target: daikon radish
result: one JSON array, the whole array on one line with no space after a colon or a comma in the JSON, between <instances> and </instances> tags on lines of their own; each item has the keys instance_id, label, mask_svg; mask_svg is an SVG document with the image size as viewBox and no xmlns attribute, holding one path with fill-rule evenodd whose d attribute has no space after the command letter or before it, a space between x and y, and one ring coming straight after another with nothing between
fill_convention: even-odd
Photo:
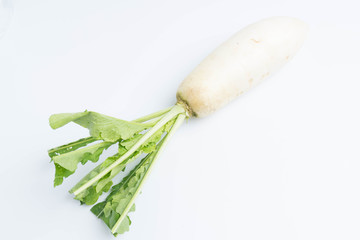
<instances>
[{"instance_id":1,"label":"daikon radish","mask_svg":"<svg viewBox=\"0 0 360 240\"><path fill-rule=\"evenodd\" d=\"M118 144L118 151L92 170L70 190L82 204L93 205L103 193L111 192L105 200L93 206L91 210L96 216L104 221L115 236L128 230L131 223L128 213L134 210L134 202L160 153L168 142L171 137L187 117L204 117L214 112L257 84L276 71L293 57L304 41L307 31L307 25L299 20L288 17L274 17L260 21L245 28L226 41L213 52L191 72L181 84L177 92L177 102L174 106L132 121L127 121L88 111L77 113L69 113L55 114L50 117L50 126L55 129L72 122L89 129L90 136L68 144L49 150L49 155L55 165L55 175L54 186L60 185L65 178L73 174L80 163L84 164L89 161L97 162L101 153L114 144ZM138 160L136 167L114 186L113 178L122 173L128 163Z\"/></svg>"}]
</instances>

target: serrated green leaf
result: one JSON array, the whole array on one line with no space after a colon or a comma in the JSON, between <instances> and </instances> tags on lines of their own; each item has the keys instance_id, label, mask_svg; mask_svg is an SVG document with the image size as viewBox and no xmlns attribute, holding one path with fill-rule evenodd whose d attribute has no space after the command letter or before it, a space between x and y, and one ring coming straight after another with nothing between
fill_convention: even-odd
<instances>
[{"instance_id":1,"label":"serrated green leaf","mask_svg":"<svg viewBox=\"0 0 360 240\"><path fill-rule=\"evenodd\" d=\"M108 116L94 112L88 111L78 113L67 113L55 114L51 116L49 120L50 126L54 129L61 127L70 122L74 122L88 129L89 129L91 136L96 138L106 140L104 141L114 142L120 139L127 139L131 138L135 134L145 130L148 126L145 124L127 121Z\"/></svg>"},{"instance_id":2,"label":"serrated green leaf","mask_svg":"<svg viewBox=\"0 0 360 240\"><path fill-rule=\"evenodd\" d=\"M54 148L50 149L48 152L49 156L52 158L59 155L76 150L77 149L85 146L95 141L97 141L97 139L92 137L87 137L89 138L83 138L71 143Z\"/></svg>"},{"instance_id":3,"label":"serrated green leaf","mask_svg":"<svg viewBox=\"0 0 360 240\"><path fill-rule=\"evenodd\" d=\"M94 206L91 211L101 219L112 229L130 203L132 198L140 185L153 160L154 154L148 154L125 178L118 184L112 187L112 191L109 195L104 202L99 203ZM116 233L114 235L123 233L128 230L131 222L129 217L126 216L117 229ZM135 205L132 205L129 212L135 210Z\"/></svg>"},{"instance_id":4,"label":"serrated green leaf","mask_svg":"<svg viewBox=\"0 0 360 240\"><path fill-rule=\"evenodd\" d=\"M88 113L86 110L85 112L73 113L65 113L55 114L51 115L49 119L49 123L52 129L56 129L63 126L72 121L74 121L82 117L87 115Z\"/></svg>"},{"instance_id":5,"label":"serrated green leaf","mask_svg":"<svg viewBox=\"0 0 360 240\"><path fill-rule=\"evenodd\" d=\"M74 173L70 171L69 171L62 167L57 164L55 164L55 174L54 183L54 187L61 185L63 183L63 179Z\"/></svg>"},{"instance_id":6,"label":"serrated green leaf","mask_svg":"<svg viewBox=\"0 0 360 240\"><path fill-rule=\"evenodd\" d=\"M58 186L58 185L62 184L64 178L68 177L75 172L79 163L85 164L88 161L97 162L102 152L113 144L108 142L101 142L96 144L75 150L70 152L66 152L63 154L54 156L52 159L55 165L55 175L54 186Z\"/></svg>"},{"instance_id":7,"label":"serrated green leaf","mask_svg":"<svg viewBox=\"0 0 360 240\"><path fill-rule=\"evenodd\" d=\"M96 144L70 152L60 155L53 157L53 161L57 164L66 169L69 171L74 172L77 168L78 163L82 163L83 165L88 161L96 162L103 151L104 150L111 146L114 143L108 142L101 142Z\"/></svg>"}]
</instances>

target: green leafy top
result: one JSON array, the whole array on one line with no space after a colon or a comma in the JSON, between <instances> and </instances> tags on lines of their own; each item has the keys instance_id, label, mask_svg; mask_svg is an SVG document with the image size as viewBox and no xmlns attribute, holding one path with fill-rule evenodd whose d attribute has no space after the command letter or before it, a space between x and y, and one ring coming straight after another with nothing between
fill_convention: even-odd
<instances>
[{"instance_id":1,"label":"green leafy top","mask_svg":"<svg viewBox=\"0 0 360 240\"><path fill-rule=\"evenodd\" d=\"M129 139L135 134L145 130L148 126L145 124L135 122L131 122L119 119L90 111L84 111L86 112L74 113L65 113L55 114L51 115L49 120L50 126L54 129L61 127L69 123L69 122L73 122L85 128L89 129L91 136L98 139L102 139L105 141L114 142L120 139Z\"/></svg>"},{"instance_id":2,"label":"green leafy top","mask_svg":"<svg viewBox=\"0 0 360 240\"><path fill-rule=\"evenodd\" d=\"M76 185L70 190L81 203L89 205L95 204L102 193L112 190L104 202L97 204L90 210L108 225L115 236L128 230L131 223L128 213L135 210L134 202L156 159L170 137L186 118L185 109L180 105L176 105L170 108L145 116L131 122L118 119L97 113L88 111L77 113L65 113L52 115L49 120L51 127L55 129L72 122L90 130L90 137L86 138L49 150L49 155L55 166L55 175L54 186L60 185L65 177L69 176L75 172L79 163L84 164L89 161L97 162L103 151L115 143L119 146L116 154L106 159L89 173ZM134 169L116 185L112 187L114 177L124 170L128 163L145 155Z\"/></svg>"}]
</instances>

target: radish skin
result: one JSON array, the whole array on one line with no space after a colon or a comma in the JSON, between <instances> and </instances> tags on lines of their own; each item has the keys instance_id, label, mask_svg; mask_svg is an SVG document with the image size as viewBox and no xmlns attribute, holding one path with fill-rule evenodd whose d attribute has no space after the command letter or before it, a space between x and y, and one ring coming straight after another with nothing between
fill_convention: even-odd
<instances>
[{"instance_id":1,"label":"radish skin","mask_svg":"<svg viewBox=\"0 0 360 240\"><path fill-rule=\"evenodd\" d=\"M292 58L303 43L307 34L308 26L303 22L297 19L289 17L272 17L258 22L248 26L237 33L217 48L196 67L184 80L179 87L177 93L177 101L185 106L189 115L195 117L204 117L214 112L257 84L267 77L271 75Z\"/></svg>"}]
</instances>

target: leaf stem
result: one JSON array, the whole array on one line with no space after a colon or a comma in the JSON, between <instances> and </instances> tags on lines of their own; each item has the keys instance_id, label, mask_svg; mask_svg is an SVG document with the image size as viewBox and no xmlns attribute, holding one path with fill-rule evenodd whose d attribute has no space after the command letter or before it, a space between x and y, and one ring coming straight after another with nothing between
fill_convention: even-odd
<instances>
[{"instance_id":1,"label":"leaf stem","mask_svg":"<svg viewBox=\"0 0 360 240\"><path fill-rule=\"evenodd\" d=\"M164 138L164 139L159 148L156 152L154 157L150 164L149 168L146 172L136 191L127 205L125 209L111 230L113 234L115 233L124 219L127 215L133 204L136 198L140 192L142 188L145 181L150 173L150 172L154 165L154 163L157 159L169 141L170 139L176 131L181 125L184 121L186 117L185 114L179 114L173 126L169 132Z\"/></svg>"},{"instance_id":2,"label":"leaf stem","mask_svg":"<svg viewBox=\"0 0 360 240\"><path fill-rule=\"evenodd\" d=\"M149 120L153 119L157 117L159 117L170 111L173 107L169 107L169 108L164 109L154 113L141 117L137 119L133 120L133 122L143 123Z\"/></svg>"},{"instance_id":3,"label":"leaf stem","mask_svg":"<svg viewBox=\"0 0 360 240\"><path fill-rule=\"evenodd\" d=\"M135 144L123 155L117 160L98 174L83 185L77 189L73 194L77 195L92 185L99 180L117 166L129 157L144 143L158 130L169 121L178 115L182 113L185 113L185 109L181 106L180 105L176 105L172 107L170 111L163 116L160 121L156 123L156 125L143 135L143 137L139 139L139 141Z\"/></svg>"},{"instance_id":4,"label":"leaf stem","mask_svg":"<svg viewBox=\"0 0 360 240\"><path fill-rule=\"evenodd\" d=\"M163 117L161 116L157 117L156 117L148 121L142 123L146 126L151 127L152 127Z\"/></svg>"}]
</instances>

